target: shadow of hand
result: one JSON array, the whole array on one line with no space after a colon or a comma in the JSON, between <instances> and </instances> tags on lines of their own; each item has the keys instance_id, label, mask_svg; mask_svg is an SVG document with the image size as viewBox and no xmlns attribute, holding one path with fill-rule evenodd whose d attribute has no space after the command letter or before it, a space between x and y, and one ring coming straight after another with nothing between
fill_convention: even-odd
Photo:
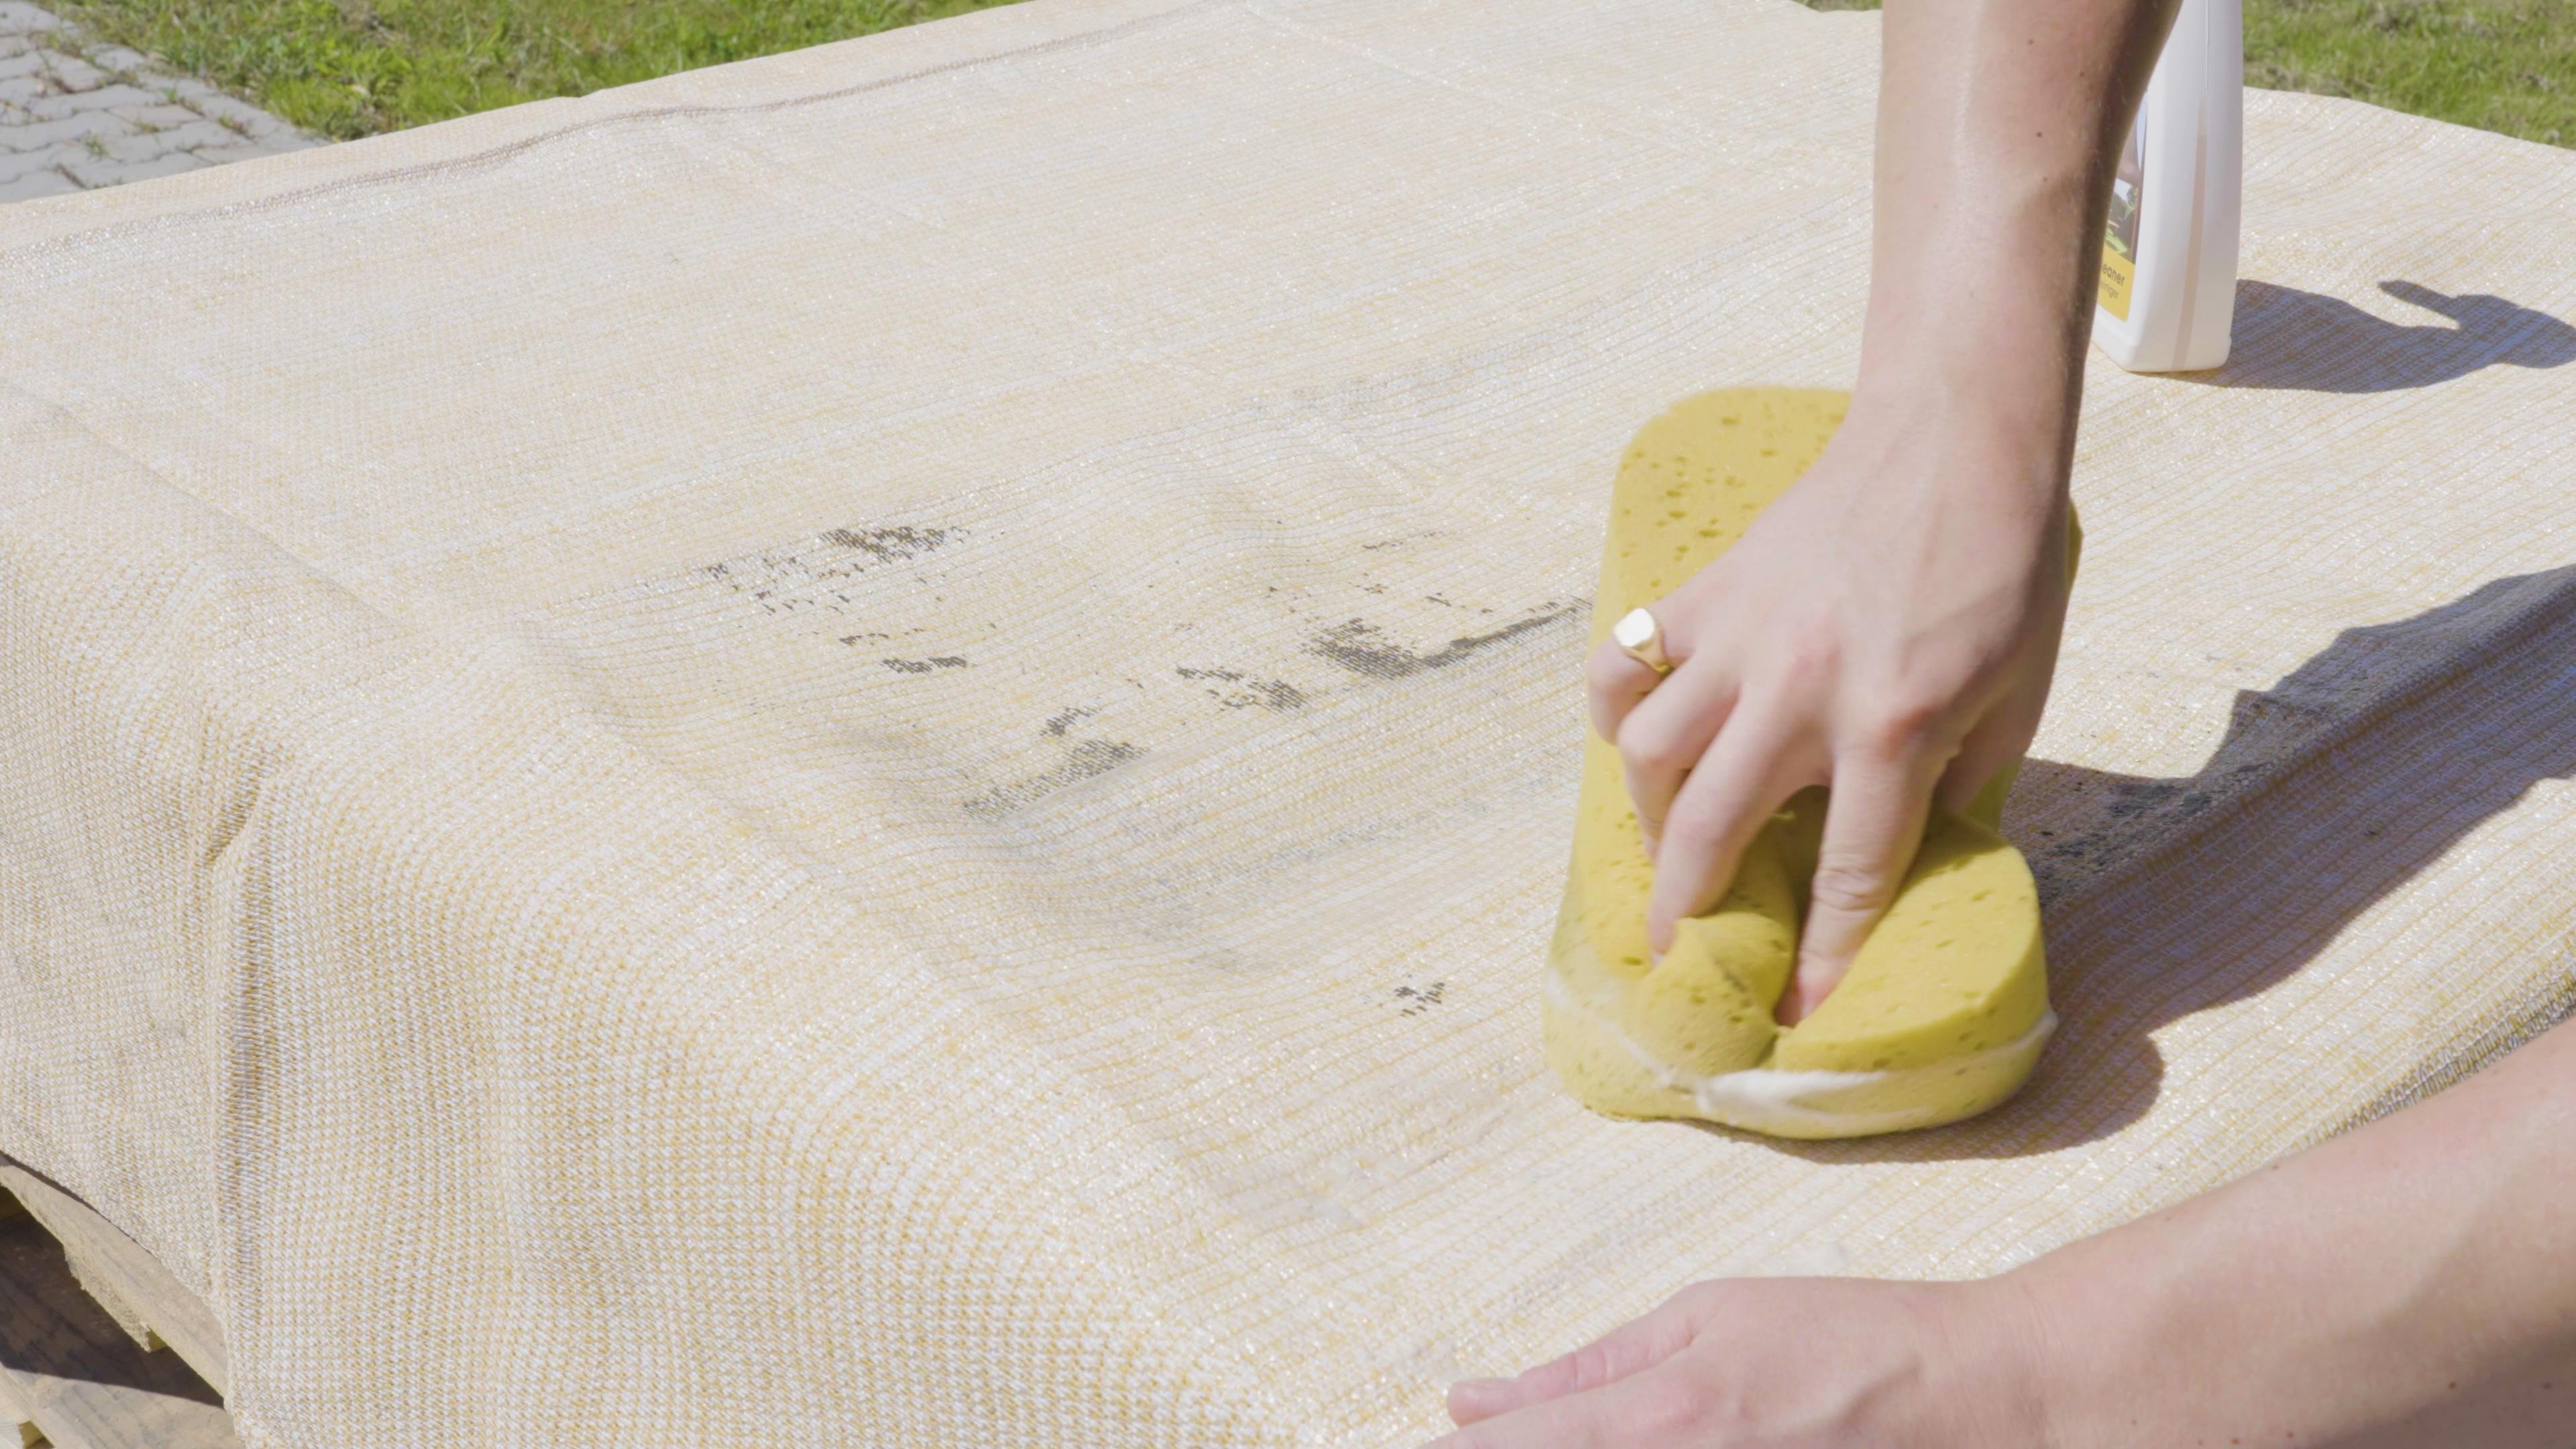
<instances>
[{"instance_id":1,"label":"shadow of hand","mask_svg":"<svg viewBox=\"0 0 2576 1449\"><path fill-rule=\"evenodd\" d=\"M2444 383L2494 365L2552 369L2576 360L2576 328L2553 316L2486 293L2449 295L2407 280L2382 281L2382 293L2447 320L2414 326L2390 322L2340 299L2272 283L2246 279L2237 285L2233 351L2227 364L2209 373L2177 375L2184 379L2218 386L2345 393L2395 391Z\"/></svg>"},{"instance_id":2,"label":"shadow of hand","mask_svg":"<svg viewBox=\"0 0 2576 1449\"><path fill-rule=\"evenodd\" d=\"M2259 994L2315 961L2355 920L2445 858L2467 835L2547 782L2576 779L2576 566L2493 581L2462 598L2399 622L2351 629L2268 690L2240 692L2223 742L2192 777L2162 778L2118 774L2034 758L2025 763L2007 818L2007 832L2030 856L2047 922L2052 994L2062 1025L2029 1089L1994 1114L1946 1130L1840 1142L1773 1145L1817 1161L1935 1160L2028 1155L2093 1141L2145 1116L2160 1093L2164 1066L2151 1035L2170 1021ZM2425 1042L2423 1069L2440 1069L2445 1043Z\"/></svg>"}]
</instances>

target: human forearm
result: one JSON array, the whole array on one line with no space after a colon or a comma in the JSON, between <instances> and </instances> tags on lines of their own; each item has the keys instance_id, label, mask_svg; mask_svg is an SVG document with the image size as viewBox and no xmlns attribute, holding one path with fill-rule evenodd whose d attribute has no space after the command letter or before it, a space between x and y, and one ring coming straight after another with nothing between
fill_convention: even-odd
<instances>
[{"instance_id":1,"label":"human forearm","mask_svg":"<svg viewBox=\"0 0 2576 1449\"><path fill-rule=\"evenodd\" d=\"M2062 487L2074 422L2111 170L2178 0L1891 0L1886 8L1876 162L1872 277L1856 409L1887 403L1911 414L1932 412L1999 431L2039 461L2029 469L1958 470L1955 481L1975 485Z\"/></svg>"},{"instance_id":2,"label":"human forearm","mask_svg":"<svg viewBox=\"0 0 2576 1449\"><path fill-rule=\"evenodd\" d=\"M2034 1378L2053 1409L2051 1442L2075 1449L2132 1444L2525 1446L2564 1449L2576 1417L2576 1025L2563 1026L2473 1080L2420 1105L2175 1208L2047 1256L2004 1280L2033 1308L2040 1338Z\"/></svg>"},{"instance_id":3,"label":"human forearm","mask_svg":"<svg viewBox=\"0 0 2576 1449\"><path fill-rule=\"evenodd\" d=\"M1762 823L1802 787L1826 785L1831 795L1799 935L1798 974L1774 1010L1781 1024L1797 1023L1835 986L1895 896L1936 802L1960 810L2027 749L2044 705L2068 595L2067 494L2085 344L2113 159L2177 0L1894 0L1885 15L1871 289L1853 402L1821 455L1727 553L1646 609L1670 677L1604 640L1589 667L1595 726L1616 745L1655 881L1647 911L1648 946L1660 958L1682 921L1716 904Z\"/></svg>"}]
</instances>

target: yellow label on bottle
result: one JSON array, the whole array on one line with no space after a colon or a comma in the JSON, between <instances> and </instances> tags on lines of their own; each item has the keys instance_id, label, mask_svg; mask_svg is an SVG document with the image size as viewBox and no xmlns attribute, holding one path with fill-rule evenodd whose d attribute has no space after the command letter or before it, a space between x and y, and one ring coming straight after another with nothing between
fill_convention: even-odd
<instances>
[{"instance_id":1,"label":"yellow label on bottle","mask_svg":"<svg viewBox=\"0 0 2576 1449\"><path fill-rule=\"evenodd\" d=\"M2098 291L2098 306L2123 322L2128 321L2134 287L2143 199L2145 115L2143 110L2130 130L2117 165L2109 199Z\"/></svg>"},{"instance_id":2,"label":"yellow label on bottle","mask_svg":"<svg viewBox=\"0 0 2576 1449\"><path fill-rule=\"evenodd\" d=\"M2100 307L2119 320L2126 321L2128 317L2134 278L2134 264L2114 247L2106 245L2102 254L2098 299Z\"/></svg>"}]
</instances>

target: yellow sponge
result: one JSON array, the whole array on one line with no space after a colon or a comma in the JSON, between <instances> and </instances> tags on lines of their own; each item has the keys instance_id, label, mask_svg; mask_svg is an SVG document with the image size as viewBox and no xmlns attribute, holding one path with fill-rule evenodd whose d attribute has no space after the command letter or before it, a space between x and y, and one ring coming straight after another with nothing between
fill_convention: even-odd
<instances>
[{"instance_id":1,"label":"yellow sponge","mask_svg":"<svg viewBox=\"0 0 2576 1449\"><path fill-rule=\"evenodd\" d=\"M1694 1118L1784 1137L1842 1137L1936 1125L1980 1113L2010 1096L2028 1076L2055 1020L2049 1011L2035 887L2022 857L1996 833L2010 770L1960 815L1936 812L1917 860L1844 981L1797 1027L1780 1029L1772 1013L1794 970L1798 929L1823 823L1825 792L1803 791L1754 840L1726 897L1710 912L1680 924L1672 950L1656 962L1646 947L1645 912L1652 877L1614 747L1592 736L1586 744L1573 863L1550 958L1545 1007L1547 1058L1585 1104L1613 1116ZM1595 643L1628 610L1662 597L1716 557L1818 456L1843 415L1848 396L1832 391L1743 388L1693 397L1646 426L1621 460L1594 616Z\"/></svg>"}]
</instances>

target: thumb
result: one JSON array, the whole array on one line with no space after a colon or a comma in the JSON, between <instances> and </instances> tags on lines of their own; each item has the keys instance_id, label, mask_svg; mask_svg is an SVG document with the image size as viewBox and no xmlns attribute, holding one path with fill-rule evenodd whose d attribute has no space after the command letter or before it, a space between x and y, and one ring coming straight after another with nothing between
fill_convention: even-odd
<instances>
[{"instance_id":1,"label":"thumb","mask_svg":"<svg viewBox=\"0 0 2576 1449\"><path fill-rule=\"evenodd\" d=\"M1892 900L1918 848L1929 809L1933 777L1918 754L1900 757L1847 753L1837 759L1807 914L1802 926L1797 974L1776 1012L1783 1025L1793 1024L1814 1009L1845 975L1854 957Z\"/></svg>"}]
</instances>

